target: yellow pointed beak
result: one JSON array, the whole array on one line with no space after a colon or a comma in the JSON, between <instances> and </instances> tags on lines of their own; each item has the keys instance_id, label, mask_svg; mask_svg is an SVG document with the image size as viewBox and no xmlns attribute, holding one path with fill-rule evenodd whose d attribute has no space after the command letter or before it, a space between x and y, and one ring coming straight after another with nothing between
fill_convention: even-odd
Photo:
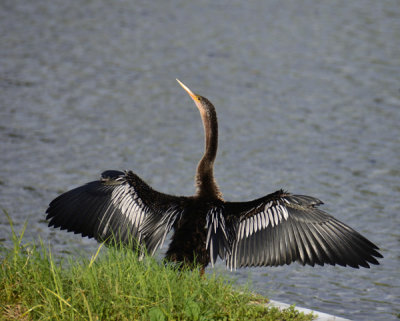
<instances>
[{"instance_id":1,"label":"yellow pointed beak","mask_svg":"<svg viewBox=\"0 0 400 321\"><path fill-rule=\"evenodd\" d=\"M183 84L180 80L176 79L177 81L189 95L195 102L198 101L198 95L194 94L187 86Z\"/></svg>"}]
</instances>

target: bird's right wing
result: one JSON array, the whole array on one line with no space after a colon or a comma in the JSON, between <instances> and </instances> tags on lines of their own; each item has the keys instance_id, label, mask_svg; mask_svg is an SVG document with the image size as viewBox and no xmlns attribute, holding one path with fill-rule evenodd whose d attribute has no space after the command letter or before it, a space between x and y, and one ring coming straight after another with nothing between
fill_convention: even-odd
<instances>
[{"instance_id":1,"label":"bird's right wing","mask_svg":"<svg viewBox=\"0 0 400 321\"><path fill-rule=\"evenodd\" d=\"M176 221L183 213L183 204L185 197L172 196L155 191L133 172L105 171L100 180L91 182L62 194L51 202L47 211L47 219L49 219L49 226L59 227L75 233L79 233L83 236L93 237L99 241L116 240L135 247L145 246L147 251L152 255L164 242L166 236Z\"/></svg>"},{"instance_id":2,"label":"bird's right wing","mask_svg":"<svg viewBox=\"0 0 400 321\"><path fill-rule=\"evenodd\" d=\"M348 265L356 268L360 266L369 267L368 263L379 264L375 257L382 257L376 246L356 231L325 212L316 207L323 202L313 197L302 195L293 195L281 190L256 200L248 202L225 202L224 207L224 217L231 220L232 224L226 224L228 232L234 226L235 236L230 249L224 252L227 266L231 269L248 266L275 266L287 264L297 261L302 264L318 265L331 264Z\"/></svg>"}]
</instances>

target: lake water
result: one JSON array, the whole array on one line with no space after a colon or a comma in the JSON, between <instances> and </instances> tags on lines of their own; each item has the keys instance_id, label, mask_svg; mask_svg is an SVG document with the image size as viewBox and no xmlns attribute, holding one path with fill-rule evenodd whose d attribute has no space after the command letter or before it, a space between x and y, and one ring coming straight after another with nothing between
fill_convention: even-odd
<instances>
[{"instance_id":1,"label":"lake water","mask_svg":"<svg viewBox=\"0 0 400 321\"><path fill-rule=\"evenodd\" d=\"M96 178L105 169L132 169L155 188L166 193L190 195L194 190L193 175L203 149L202 125L195 105L174 79L178 78L196 92L209 98L216 105L220 126L220 146L215 173L226 200L250 200L282 188L294 193L309 194L325 201L324 209L365 235L380 247L384 258L379 266L361 270L339 267L303 267L297 264L276 268L243 269L233 273L226 272L221 264L215 269L220 273L227 273L239 283L251 282L253 290L275 299L356 320L396 320L399 313L400 291L399 271L400 251L400 7L398 0L378 1L196 1L72 1L48 0L24 1L2 0L0 4L0 207L8 211L18 231L28 221L27 239L40 237L57 251L71 253L82 249L90 255L98 247L96 242L71 234L48 228L44 219L47 205L59 193ZM8 242L11 233L5 215L0 215L1 240Z\"/></svg>"}]
</instances>

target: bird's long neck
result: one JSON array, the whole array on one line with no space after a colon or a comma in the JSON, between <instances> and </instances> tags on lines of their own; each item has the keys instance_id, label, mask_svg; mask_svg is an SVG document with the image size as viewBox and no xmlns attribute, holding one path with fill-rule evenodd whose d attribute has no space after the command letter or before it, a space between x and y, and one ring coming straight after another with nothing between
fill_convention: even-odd
<instances>
[{"instance_id":1,"label":"bird's long neck","mask_svg":"<svg viewBox=\"0 0 400 321\"><path fill-rule=\"evenodd\" d=\"M216 182L213 173L213 167L217 152L218 142L218 126L216 113L214 108L212 105L205 108L200 109L200 113L202 118L205 136L205 149L204 154L198 164L196 178L197 196L222 199L222 195Z\"/></svg>"}]
</instances>

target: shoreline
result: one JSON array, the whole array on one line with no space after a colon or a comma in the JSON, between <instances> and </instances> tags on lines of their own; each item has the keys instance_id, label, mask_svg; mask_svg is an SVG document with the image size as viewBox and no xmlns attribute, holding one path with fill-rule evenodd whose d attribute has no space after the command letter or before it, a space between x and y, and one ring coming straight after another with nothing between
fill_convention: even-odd
<instances>
[{"instance_id":1,"label":"shoreline","mask_svg":"<svg viewBox=\"0 0 400 321\"><path fill-rule=\"evenodd\" d=\"M312 314L316 316L316 318L312 320L316 321L352 321L349 319L347 319L322 312L313 310L307 308L299 307L296 306L295 309L296 310L305 314L314 313ZM265 304L267 306L278 307L276 308L282 309L286 309L290 307L291 305L281 302L273 300L269 300L269 303Z\"/></svg>"}]
</instances>

